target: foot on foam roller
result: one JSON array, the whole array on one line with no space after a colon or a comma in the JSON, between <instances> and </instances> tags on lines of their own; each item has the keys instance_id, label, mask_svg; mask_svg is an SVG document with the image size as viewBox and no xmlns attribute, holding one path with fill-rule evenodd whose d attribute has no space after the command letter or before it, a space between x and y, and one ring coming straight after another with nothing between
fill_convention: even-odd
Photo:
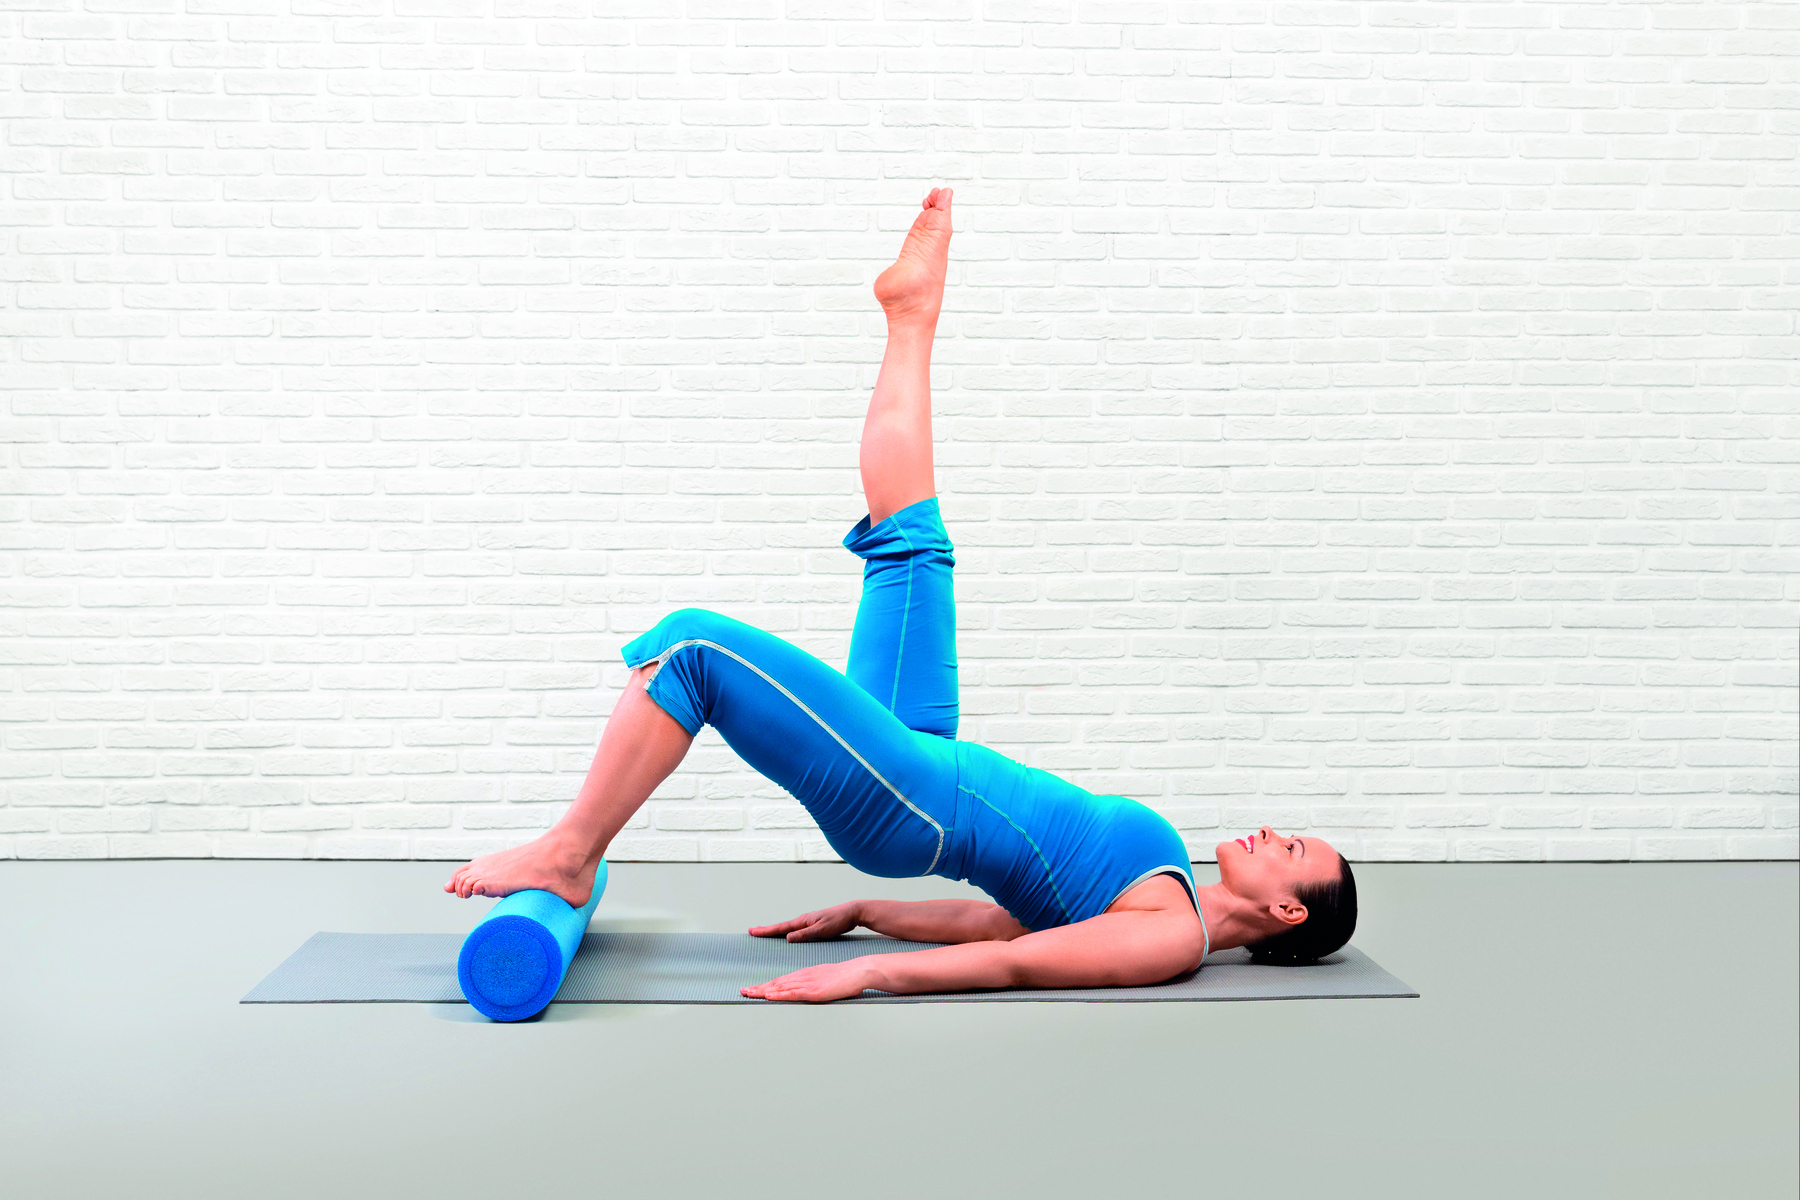
<instances>
[{"instance_id":1,"label":"foot on foam roller","mask_svg":"<svg viewBox=\"0 0 1800 1200\"><path fill-rule=\"evenodd\" d=\"M475 1009L494 1020L505 1022L524 1020L543 1010L558 992L605 886L608 866L603 858L597 868L591 894L585 905L577 909L549 891L529 889L502 897L468 935L459 952L457 975L463 994Z\"/></svg>"}]
</instances>

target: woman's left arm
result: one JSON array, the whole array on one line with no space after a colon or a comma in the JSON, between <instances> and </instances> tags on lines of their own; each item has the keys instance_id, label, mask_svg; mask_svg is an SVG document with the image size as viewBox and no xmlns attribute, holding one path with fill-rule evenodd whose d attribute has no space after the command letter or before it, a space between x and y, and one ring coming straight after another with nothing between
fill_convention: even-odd
<instances>
[{"instance_id":1,"label":"woman's left arm","mask_svg":"<svg viewBox=\"0 0 1800 1200\"><path fill-rule=\"evenodd\" d=\"M1008 941L980 941L919 951L876 955L807 968L740 991L744 996L771 1000L826 1001L854 996L868 988L900 994L1014 987L1138 986L1160 982L1199 966L1204 946L1202 931L1190 908L1186 913L1170 909L1114 911L1069 925L1023 935Z\"/></svg>"}]
</instances>

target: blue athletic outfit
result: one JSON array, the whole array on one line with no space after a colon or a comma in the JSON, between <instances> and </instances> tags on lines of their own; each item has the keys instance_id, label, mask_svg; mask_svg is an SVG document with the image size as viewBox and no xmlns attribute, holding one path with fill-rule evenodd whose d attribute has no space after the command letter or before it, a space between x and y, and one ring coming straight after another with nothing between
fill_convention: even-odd
<instances>
[{"instance_id":1,"label":"blue athletic outfit","mask_svg":"<svg viewBox=\"0 0 1800 1200\"><path fill-rule=\"evenodd\" d=\"M971 882L1034 932L1102 914L1124 891L1157 874L1175 875L1198 906L1186 847L1177 832L1155 811L1124 797L1100 796L974 743L956 741L958 700L952 550L935 497L908 506L872 527L866 515L843 540L865 563L863 586L845 674L773 634L704 609L677 610L622 649L627 666L659 663L646 694L693 735L710 723L744 760L802 802L843 860L872 876L899 877L931 874Z\"/></svg>"}]
</instances>

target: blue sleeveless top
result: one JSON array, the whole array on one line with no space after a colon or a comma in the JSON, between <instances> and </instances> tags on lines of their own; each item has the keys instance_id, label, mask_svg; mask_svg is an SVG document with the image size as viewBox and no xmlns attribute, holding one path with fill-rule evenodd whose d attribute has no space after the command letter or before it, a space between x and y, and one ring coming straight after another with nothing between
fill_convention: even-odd
<instances>
[{"instance_id":1,"label":"blue sleeveless top","mask_svg":"<svg viewBox=\"0 0 1800 1200\"><path fill-rule=\"evenodd\" d=\"M1146 806L1124 797L1096 795L1045 771L1023 765L975 742L954 742L957 781L954 819L941 864L931 873L972 883L995 898L1017 921L1034 931L1075 923L1103 913L1124 892L1151 877L1164 873L1178 878L1199 910L1186 844L1168 821Z\"/></svg>"}]
</instances>

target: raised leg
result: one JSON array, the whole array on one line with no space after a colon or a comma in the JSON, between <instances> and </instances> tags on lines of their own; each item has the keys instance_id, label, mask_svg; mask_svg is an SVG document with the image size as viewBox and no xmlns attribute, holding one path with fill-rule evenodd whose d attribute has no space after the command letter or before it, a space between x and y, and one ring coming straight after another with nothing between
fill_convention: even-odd
<instances>
[{"instance_id":1,"label":"raised leg","mask_svg":"<svg viewBox=\"0 0 1800 1200\"><path fill-rule=\"evenodd\" d=\"M680 763L694 737L646 695L646 685L657 668L650 664L635 669L624 693L607 722L596 755L575 801L551 830L523 846L478 857L456 871L444 889L465 898L477 895L501 896L525 889L548 890L577 908L587 903L598 861L612 839L655 789Z\"/></svg>"},{"instance_id":2,"label":"raised leg","mask_svg":"<svg viewBox=\"0 0 1800 1200\"><path fill-rule=\"evenodd\" d=\"M888 341L863 430L860 454L861 475L871 523L877 524L896 511L935 495L930 416L930 356L944 288L951 228L951 188L932 189L907 235L897 260L879 275L873 288L888 320Z\"/></svg>"},{"instance_id":3,"label":"raised leg","mask_svg":"<svg viewBox=\"0 0 1800 1200\"><path fill-rule=\"evenodd\" d=\"M959 722L952 545L938 515L933 474L929 379L930 350L944 287L950 229L950 189L933 189L908 234L898 258L876 281L875 292L888 317L889 340L866 420L861 447L861 474L870 514L845 537L843 545L865 561L862 588L845 673L911 729L954 740Z\"/></svg>"},{"instance_id":4,"label":"raised leg","mask_svg":"<svg viewBox=\"0 0 1800 1200\"><path fill-rule=\"evenodd\" d=\"M588 775L575 801L551 830L526 845L474 859L456 872L444 889L460 896L499 896L530 888L548 890L577 907L587 901L595 868L612 838L683 758L694 736L645 693L655 665L638 668L606 727ZM889 338L864 428L859 462L872 525L888 517L936 494L932 465L929 366L947 269L951 191L943 187L928 194L896 260L877 279L873 288L888 320ZM873 563L851 652L851 676L909 728L954 738L956 723L954 615L949 594L950 543L931 544L932 532L889 527L870 540L878 544L893 530L902 544L910 536L905 562ZM797 772L797 786L817 788L816 772L782 763L754 761L771 737L755 725L741 734L739 751L773 779ZM858 822L833 813L820 823L828 838L850 838ZM888 555L884 546L871 544L857 550L873 561Z\"/></svg>"}]
</instances>

